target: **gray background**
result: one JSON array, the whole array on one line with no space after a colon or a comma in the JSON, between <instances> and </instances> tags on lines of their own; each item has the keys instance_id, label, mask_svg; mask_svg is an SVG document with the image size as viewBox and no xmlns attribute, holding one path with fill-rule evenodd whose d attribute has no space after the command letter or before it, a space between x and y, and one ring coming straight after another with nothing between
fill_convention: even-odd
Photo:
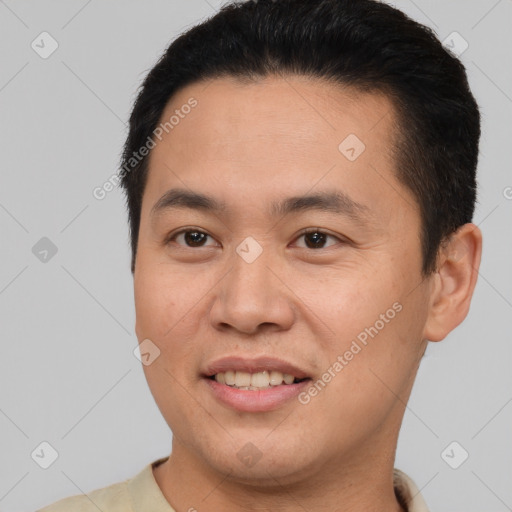
<instances>
[{"instance_id":1,"label":"gray background","mask_svg":"<svg viewBox=\"0 0 512 512\"><path fill-rule=\"evenodd\" d=\"M115 172L137 86L164 49L180 32L217 11L221 0L83 1L37 1L0 0L0 123L1 156L0 225L1 249L0 282L1 340L0 377L0 510L6 512L35 509L65 496L85 492L134 476L147 463L170 452L170 433L151 396L139 362L132 352L136 345L132 282L129 266L129 240L123 196L117 188L99 202L91 193ZM511 143L512 69L510 65L512 0L472 1L402 0L393 4L435 30L442 41L455 30L470 44L461 57L484 118L479 171L480 195L475 220L484 233L484 252L479 280L468 319L443 342L429 345L405 416L395 463L416 481L432 511L494 512L512 510L512 387L510 326L512 295L510 216L512 211ZM47 469L42 469L30 455L45 440L58 451L58 459ZM470 454L458 469L452 469L440 454L454 440ZM30 45L45 30L60 46L45 60ZM59 249L43 263L31 249L44 236ZM462 452L457 446L450 459L456 462Z\"/></svg>"}]
</instances>

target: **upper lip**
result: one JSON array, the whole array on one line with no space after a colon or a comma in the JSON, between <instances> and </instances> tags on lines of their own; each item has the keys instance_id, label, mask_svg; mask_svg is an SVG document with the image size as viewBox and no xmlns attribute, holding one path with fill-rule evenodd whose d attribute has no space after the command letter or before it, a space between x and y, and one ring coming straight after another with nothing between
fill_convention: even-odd
<instances>
[{"instance_id":1,"label":"upper lip","mask_svg":"<svg viewBox=\"0 0 512 512\"><path fill-rule=\"evenodd\" d=\"M244 371L250 373L255 373L265 371L279 371L284 374L289 374L298 379L308 378L309 376L306 372L297 366L284 360L271 357L264 356L253 358L245 358L238 356L231 356L218 359L207 365L204 374L207 378L219 373L223 373L230 370L235 371Z\"/></svg>"}]
</instances>

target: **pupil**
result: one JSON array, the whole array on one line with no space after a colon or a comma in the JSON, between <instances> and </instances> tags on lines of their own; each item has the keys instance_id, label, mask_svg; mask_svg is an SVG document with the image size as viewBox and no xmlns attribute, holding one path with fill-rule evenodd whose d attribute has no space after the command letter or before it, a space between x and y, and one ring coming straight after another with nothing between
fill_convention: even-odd
<instances>
[{"instance_id":1,"label":"pupil","mask_svg":"<svg viewBox=\"0 0 512 512\"><path fill-rule=\"evenodd\" d=\"M316 239L313 243L312 247L315 248L322 244L323 241L324 243L325 234L324 234L317 232L306 233L305 238L306 240L311 239ZM310 247L312 246L306 242L307 246Z\"/></svg>"},{"instance_id":2,"label":"pupil","mask_svg":"<svg viewBox=\"0 0 512 512\"><path fill-rule=\"evenodd\" d=\"M200 245L204 238L205 234L197 232L191 231L185 233L185 239L188 245L196 246Z\"/></svg>"}]
</instances>

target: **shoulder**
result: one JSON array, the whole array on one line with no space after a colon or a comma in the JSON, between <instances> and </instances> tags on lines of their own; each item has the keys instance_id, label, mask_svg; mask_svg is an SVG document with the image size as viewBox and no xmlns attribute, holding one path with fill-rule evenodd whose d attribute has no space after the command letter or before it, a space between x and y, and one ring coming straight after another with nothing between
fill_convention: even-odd
<instances>
[{"instance_id":1,"label":"shoulder","mask_svg":"<svg viewBox=\"0 0 512 512\"><path fill-rule=\"evenodd\" d=\"M123 481L112 485L94 490L85 495L85 494L71 496L60 500L43 508L36 512L98 512L98 510L105 512L131 512L132 510L130 499L127 487L127 481Z\"/></svg>"}]
</instances>

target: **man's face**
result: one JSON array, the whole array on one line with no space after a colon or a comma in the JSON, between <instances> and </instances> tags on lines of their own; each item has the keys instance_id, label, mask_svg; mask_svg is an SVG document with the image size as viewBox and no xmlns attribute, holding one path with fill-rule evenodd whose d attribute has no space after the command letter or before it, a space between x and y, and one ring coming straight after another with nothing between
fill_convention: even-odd
<instances>
[{"instance_id":1,"label":"man's face","mask_svg":"<svg viewBox=\"0 0 512 512\"><path fill-rule=\"evenodd\" d=\"M148 384L178 443L172 447L214 470L257 482L279 478L281 483L312 475L321 468L336 470L342 460L350 465L378 450L390 450L395 442L425 342L423 331L428 312L429 280L421 280L420 218L414 196L395 179L395 164L391 155L395 116L390 102L382 95L357 93L350 89L293 76L286 79L268 78L258 83L242 84L231 79L192 84L173 97L161 118L163 123L179 110L179 119L151 152L148 180L143 198L134 282L136 303L136 332L140 342L148 339L162 351L150 365L144 366ZM287 364L290 375L311 379L295 384L282 384L261 390L234 389L211 378L212 373L249 369L245 374L267 372L279 382ZM152 210L161 197L171 189L205 195L225 204L225 210L186 207L182 205ZM270 207L300 196L337 193L343 198L338 210L318 207L318 201L297 201L287 212ZM234 375L243 386L247 383L247 374ZM266 373L252 382L268 385ZM192 108L182 108L193 97L198 104Z\"/></svg>"}]
</instances>

